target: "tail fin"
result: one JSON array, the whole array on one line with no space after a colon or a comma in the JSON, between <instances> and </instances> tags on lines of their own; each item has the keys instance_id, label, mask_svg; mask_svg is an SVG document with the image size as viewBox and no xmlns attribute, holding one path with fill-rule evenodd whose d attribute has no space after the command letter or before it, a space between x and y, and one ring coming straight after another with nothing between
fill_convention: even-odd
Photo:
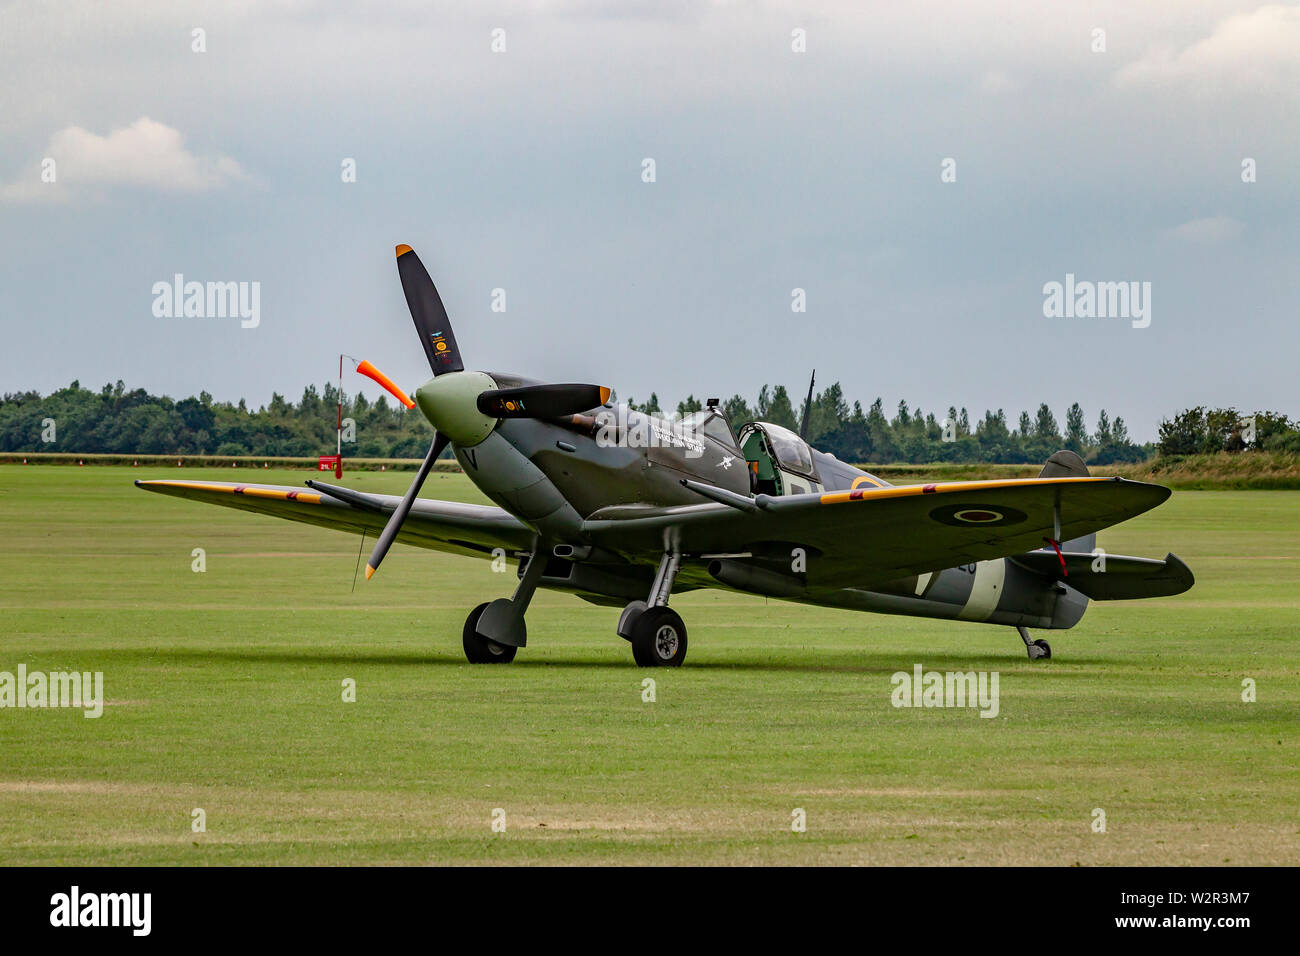
<instances>
[{"instance_id":1,"label":"tail fin","mask_svg":"<svg viewBox=\"0 0 1300 956\"><path fill-rule=\"evenodd\" d=\"M1050 456L1037 477L1044 478L1075 477L1089 477L1090 473L1088 467L1079 455L1067 449L1062 449ZM1095 548L1096 534L1092 533L1060 544L1063 551L1090 552Z\"/></svg>"},{"instance_id":2,"label":"tail fin","mask_svg":"<svg viewBox=\"0 0 1300 956\"><path fill-rule=\"evenodd\" d=\"M1062 449L1053 454L1044 465L1038 477L1043 478L1072 477L1088 477L1090 473L1082 458L1074 452L1066 449Z\"/></svg>"}]
</instances>

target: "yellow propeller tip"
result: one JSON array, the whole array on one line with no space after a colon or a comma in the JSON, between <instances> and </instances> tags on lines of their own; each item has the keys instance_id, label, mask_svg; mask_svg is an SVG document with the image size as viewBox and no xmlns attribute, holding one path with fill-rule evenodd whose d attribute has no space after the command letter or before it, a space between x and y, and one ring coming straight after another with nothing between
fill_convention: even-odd
<instances>
[{"instance_id":1,"label":"yellow propeller tip","mask_svg":"<svg viewBox=\"0 0 1300 956\"><path fill-rule=\"evenodd\" d=\"M375 568L369 565L366 566L365 577L368 581L375 572Z\"/></svg>"},{"instance_id":2,"label":"yellow propeller tip","mask_svg":"<svg viewBox=\"0 0 1300 956\"><path fill-rule=\"evenodd\" d=\"M396 257L399 258L405 254L413 251L411 246L404 244L400 244L396 246Z\"/></svg>"},{"instance_id":3,"label":"yellow propeller tip","mask_svg":"<svg viewBox=\"0 0 1300 956\"><path fill-rule=\"evenodd\" d=\"M611 393L611 389L604 387L600 387L600 404L604 404L609 400Z\"/></svg>"}]
</instances>

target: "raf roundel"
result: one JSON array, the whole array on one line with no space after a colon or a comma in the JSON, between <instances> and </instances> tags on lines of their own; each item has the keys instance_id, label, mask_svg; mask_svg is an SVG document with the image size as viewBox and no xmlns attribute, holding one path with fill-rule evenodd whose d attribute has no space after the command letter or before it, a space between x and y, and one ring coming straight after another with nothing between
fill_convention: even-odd
<instances>
[{"instance_id":1,"label":"raf roundel","mask_svg":"<svg viewBox=\"0 0 1300 956\"><path fill-rule=\"evenodd\" d=\"M1019 524L1027 519L1027 515L1019 510L1002 506L994 507L970 504L958 504L939 507L930 512L931 519L950 526L967 527L993 527Z\"/></svg>"}]
</instances>

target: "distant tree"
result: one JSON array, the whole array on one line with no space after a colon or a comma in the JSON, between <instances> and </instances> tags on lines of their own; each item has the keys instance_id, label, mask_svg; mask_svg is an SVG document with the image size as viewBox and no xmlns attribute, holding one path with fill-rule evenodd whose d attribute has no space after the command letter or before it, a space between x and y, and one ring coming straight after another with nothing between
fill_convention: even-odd
<instances>
[{"instance_id":1,"label":"distant tree","mask_svg":"<svg viewBox=\"0 0 1300 956\"><path fill-rule=\"evenodd\" d=\"M1019 438L1022 442L1033 436L1033 424L1030 416L1027 411L1022 411L1019 417L1016 433Z\"/></svg>"},{"instance_id":2,"label":"distant tree","mask_svg":"<svg viewBox=\"0 0 1300 956\"><path fill-rule=\"evenodd\" d=\"M1220 451L1238 452L1245 449L1245 443L1242 437L1242 417L1236 408L1224 408L1207 410L1205 418L1206 432L1202 448L1203 453L1212 453Z\"/></svg>"},{"instance_id":3,"label":"distant tree","mask_svg":"<svg viewBox=\"0 0 1300 956\"><path fill-rule=\"evenodd\" d=\"M722 411L734 429L738 429L742 425L756 419L755 411L751 409L746 400L740 394L736 394L722 403Z\"/></svg>"},{"instance_id":4,"label":"distant tree","mask_svg":"<svg viewBox=\"0 0 1300 956\"><path fill-rule=\"evenodd\" d=\"M1083 411L1079 403L1075 402L1068 409L1066 417L1066 432L1064 438L1065 447L1081 456L1086 456L1089 445L1089 436L1087 430Z\"/></svg>"},{"instance_id":5,"label":"distant tree","mask_svg":"<svg viewBox=\"0 0 1300 956\"><path fill-rule=\"evenodd\" d=\"M1112 428L1112 444L1119 445L1126 445L1131 443L1126 426L1122 417L1117 416L1114 421Z\"/></svg>"},{"instance_id":6,"label":"distant tree","mask_svg":"<svg viewBox=\"0 0 1300 956\"><path fill-rule=\"evenodd\" d=\"M1160 454L1166 456L1196 454L1201 450L1206 435L1204 407L1197 407L1183 410L1175 414L1172 419L1162 420L1158 429L1158 447Z\"/></svg>"},{"instance_id":7,"label":"distant tree","mask_svg":"<svg viewBox=\"0 0 1300 956\"><path fill-rule=\"evenodd\" d=\"M837 433L847 422L851 413L840 384L836 382L814 397L809 422L808 440L815 444L821 440L821 436ZM798 421L802 423L803 415L802 409Z\"/></svg>"},{"instance_id":8,"label":"distant tree","mask_svg":"<svg viewBox=\"0 0 1300 956\"><path fill-rule=\"evenodd\" d=\"M1005 413L1001 408L996 412L986 411L984 417L975 428L975 437L982 460L996 463L1013 462L1020 458L1019 449L1007 425Z\"/></svg>"},{"instance_id":9,"label":"distant tree","mask_svg":"<svg viewBox=\"0 0 1300 956\"><path fill-rule=\"evenodd\" d=\"M1254 427L1254 441L1247 446L1251 448L1282 451L1300 451L1300 424L1300 420L1292 421L1284 414L1267 411L1260 411L1252 415Z\"/></svg>"},{"instance_id":10,"label":"distant tree","mask_svg":"<svg viewBox=\"0 0 1300 956\"><path fill-rule=\"evenodd\" d=\"M1144 460L1149 456L1149 451L1132 443L1126 426L1122 417L1117 416L1109 428L1109 442L1105 444L1100 443L1092 461L1097 464L1106 464L1124 462L1136 462ZM1099 424L1099 433L1104 431Z\"/></svg>"},{"instance_id":11,"label":"distant tree","mask_svg":"<svg viewBox=\"0 0 1300 956\"><path fill-rule=\"evenodd\" d=\"M678 403L676 410L679 416L683 417L703 409L703 404L691 394L683 401Z\"/></svg>"},{"instance_id":12,"label":"distant tree","mask_svg":"<svg viewBox=\"0 0 1300 956\"><path fill-rule=\"evenodd\" d=\"M759 396L761 419L795 431L798 426L795 419L794 410L785 386L778 385L771 391L765 411L762 407L767 389L765 385Z\"/></svg>"},{"instance_id":13,"label":"distant tree","mask_svg":"<svg viewBox=\"0 0 1300 956\"><path fill-rule=\"evenodd\" d=\"M883 411L883 399L877 396L866 415L866 422L871 448L868 461L881 463L896 460L897 448L894 442L890 424Z\"/></svg>"},{"instance_id":14,"label":"distant tree","mask_svg":"<svg viewBox=\"0 0 1300 956\"><path fill-rule=\"evenodd\" d=\"M1105 448L1111 444L1113 440L1113 436L1112 425L1106 410L1102 409L1099 415L1097 429L1094 435L1094 444L1100 449Z\"/></svg>"},{"instance_id":15,"label":"distant tree","mask_svg":"<svg viewBox=\"0 0 1300 956\"><path fill-rule=\"evenodd\" d=\"M1035 421L1033 435L1038 439L1060 444L1061 438L1056 420L1049 406L1044 403L1039 406Z\"/></svg>"}]
</instances>

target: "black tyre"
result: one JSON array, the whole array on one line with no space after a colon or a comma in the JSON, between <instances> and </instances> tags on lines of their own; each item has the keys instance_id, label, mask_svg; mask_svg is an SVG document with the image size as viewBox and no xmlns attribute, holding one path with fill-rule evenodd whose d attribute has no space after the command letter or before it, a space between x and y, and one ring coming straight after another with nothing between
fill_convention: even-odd
<instances>
[{"instance_id":1,"label":"black tyre","mask_svg":"<svg viewBox=\"0 0 1300 956\"><path fill-rule=\"evenodd\" d=\"M480 635L476 630L478 621L489 604L485 602L476 607L467 617L463 631L463 648L468 661L475 664L484 663L508 663L514 660L517 651L516 647L498 643Z\"/></svg>"},{"instance_id":2,"label":"black tyre","mask_svg":"<svg viewBox=\"0 0 1300 956\"><path fill-rule=\"evenodd\" d=\"M681 617L668 607L653 607L642 612L633 623L631 641L635 660L638 665L644 667L673 667L682 665L687 649L687 631Z\"/></svg>"},{"instance_id":3,"label":"black tyre","mask_svg":"<svg viewBox=\"0 0 1300 956\"><path fill-rule=\"evenodd\" d=\"M1043 653L1041 659L1051 659L1051 649L1049 644L1045 640L1039 639L1034 641L1034 645L1042 649Z\"/></svg>"}]
</instances>

